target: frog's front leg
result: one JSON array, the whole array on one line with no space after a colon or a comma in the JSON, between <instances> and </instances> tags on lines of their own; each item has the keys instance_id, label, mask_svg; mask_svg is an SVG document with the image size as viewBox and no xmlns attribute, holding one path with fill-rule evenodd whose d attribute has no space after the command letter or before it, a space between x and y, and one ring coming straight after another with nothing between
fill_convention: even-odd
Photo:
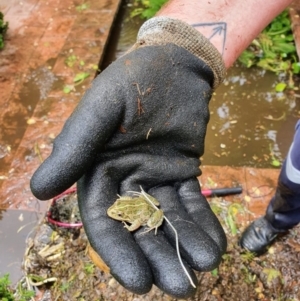
<instances>
[{"instance_id":1,"label":"frog's front leg","mask_svg":"<svg viewBox=\"0 0 300 301\"><path fill-rule=\"evenodd\" d=\"M129 231L134 231L140 227L141 225L140 221L137 220L135 221L130 225L128 225L124 220L123 223L125 228Z\"/></svg>"}]
</instances>

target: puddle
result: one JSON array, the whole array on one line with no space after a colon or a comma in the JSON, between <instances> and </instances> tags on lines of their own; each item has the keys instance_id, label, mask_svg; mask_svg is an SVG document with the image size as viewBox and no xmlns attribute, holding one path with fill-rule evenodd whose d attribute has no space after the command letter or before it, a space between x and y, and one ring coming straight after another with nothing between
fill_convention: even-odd
<instances>
[{"instance_id":1,"label":"puddle","mask_svg":"<svg viewBox=\"0 0 300 301\"><path fill-rule=\"evenodd\" d=\"M44 100L47 98L49 92L50 92L54 82L58 80L56 76L53 73L48 67L49 66L43 66L33 71L28 77L28 81L32 83L39 92L39 99Z\"/></svg>"},{"instance_id":2,"label":"puddle","mask_svg":"<svg viewBox=\"0 0 300 301\"><path fill-rule=\"evenodd\" d=\"M44 101L49 107L49 100L47 103L47 98L49 91L57 86L63 86L62 80L55 76L51 70L54 60L49 60L45 66L32 70L26 78L26 80L18 94L12 99L12 103L10 106L10 110L6 112L3 116L0 151L0 159L1 159L8 155L12 151L16 150L23 137L28 125L26 120L30 119L39 101ZM0 173L6 173L8 166L0 161ZM40 137L34 137L37 139Z\"/></svg>"},{"instance_id":3,"label":"puddle","mask_svg":"<svg viewBox=\"0 0 300 301\"><path fill-rule=\"evenodd\" d=\"M0 277L9 272L11 282L14 284L22 277L22 262L25 250L25 242L27 237L32 234L37 223L41 215L36 212L25 211L21 210L0 210Z\"/></svg>"},{"instance_id":4,"label":"puddle","mask_svg":"<svg viewBox=\"0 0 300 301\"><path fill-rule=\"evenodd\" d=\"M202 159L202 164L209 165L249 166L263 168L274 168L271 164L272 159L270 153L274 154L276 159L281 160L285 158L294 133L294 127L300 116L300 99L292 95L275 93L275 86L278 81L278 76L270 72L257 68L248 69L237 64L228 71L226 80L217 90L210 103L211 116L206 137L205 154ZM101 69L108 66L111 62L119 57L134 44L139 27L144 23L139 17L130 18L130 11L134 8L124 5L120 20L111 36L114 37L109 45Z\"/></svg>"},{"instance_id":5,"label":"puddle","mask_svg":"<svg viewBox=\"0 0 300 301\"><path fill-rule=\"evenodd\" d=\"M281 94L275 92L275 86L278 81L278 76L272 73L256 68L248 69L237 65L229 70L226 80L217 90L210 103L211 118L208 127L206 139L205 154L203 158L203 164L210 165L251 166L257 167L272 168L270 152L273 152L276 158L282 160L286 156L288 149L293 137L295 125L300 116L300 99L293 94Z\"/></svg>"}]
</instances>

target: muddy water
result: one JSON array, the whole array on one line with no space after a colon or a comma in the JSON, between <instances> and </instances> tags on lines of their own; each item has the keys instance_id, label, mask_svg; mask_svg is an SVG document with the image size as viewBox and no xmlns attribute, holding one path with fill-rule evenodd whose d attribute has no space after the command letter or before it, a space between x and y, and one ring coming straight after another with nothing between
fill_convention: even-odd
<instances>
[{"instance_id":1,"label":"muddy water","mask_svg":"<svg viewBox=\"0 0 300 301\"><path fill-rule=\"evenodd\" d=\"M0 277L9 272L11 282L14 284L22 277L22 264L23 258L25 251L25 243L26 239L34 232L34 228L38 221L41 217L39 213L34 212L19 210L0 210Z\"/></svg>"},{"instance_id":2,"label":"muddy water","mask_svg":"<svg viewBox=\"0 0 300 301\"><path fill-rule=\"evenodd\" d=\"M272 168L272 154L276 160L282 161L286 155L293 136L294 127L300 115L300 91L284 94L275 92L275 84L284 79L276 75L258 68L248 69L237 64L229 70L225 82L217 89L210 102L210 108L211 116L207 131L205 153L202 159L203 164L208 165L252 166L263 168ZM112 40L103 63L102 69L129 49L135 41L136 35L143 22L139 17L131 18L130 13L134 7L130 6L124 6L120 21L116 26L116 30L112 35Z\"/></svg>"},{"instance_id":3,"label":"muddy water","mask_svg":"<svg viewBox=\"0 0 300 301\"><path fill-rule=\"evenodd\" d=\"M276 159L282 160L286 155L293 136L295 125L300 116L300 98L297 97L297 91L289 93L275 93L275 86L279 81L278 76L274 74L257 68L247 69L240 66L235 66L229 70L226 81L216 91L210 103L211 119L208 126L206 141L205 154L203 159L203 163L209 165L221 165L242 166L271 167L272 153Z\"/></svg>"}]
</instances>

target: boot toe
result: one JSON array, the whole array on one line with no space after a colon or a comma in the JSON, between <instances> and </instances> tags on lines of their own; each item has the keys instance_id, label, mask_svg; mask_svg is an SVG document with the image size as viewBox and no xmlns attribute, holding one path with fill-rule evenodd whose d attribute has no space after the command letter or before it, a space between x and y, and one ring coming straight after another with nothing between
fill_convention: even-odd
<instances>
[{"instance_id":1,"label":"boot toe","mask_svg":"<svg viewBox=\"0 0 300 301\"><path fill-rule=\"evenodd\" d=\"M254 253L260 254L266 251L267 246L270 245L280 231L278 231L272 227L265 217L261 217L250 224L247 228L243 233L239 242L240 246Z\"/></svg>"}]
</instances>

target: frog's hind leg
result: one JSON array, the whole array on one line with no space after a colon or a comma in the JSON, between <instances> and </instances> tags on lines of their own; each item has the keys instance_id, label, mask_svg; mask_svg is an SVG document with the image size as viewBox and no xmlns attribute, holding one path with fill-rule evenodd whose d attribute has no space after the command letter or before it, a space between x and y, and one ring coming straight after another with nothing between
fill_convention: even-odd
<instances>
[{"instance_id":1,"label":"frog's hind leg","mask_svg":"<svg viewBox=\"0 0 300 301\"><path fill-rule=\"evenodd\" d=\"M144 233L142 234L147 233L153 230L154 228L155 230L155 235L157 235L157 231L158 227L155 226L150 228L148 227L141 233Z\"/></svg>"},{"instance_id":2,"label":"frog's hind leg","mask_svg":"<svg viewBox=\"0 0 300 301\"><path fill-rule=\"evenodd\" d=\"M157 229L162 225L164 218L164 214L162 210L156 210L151 216L147 223L148 228L145 232L145 233L151 231L153 229L155 229L155 236L157 233Z\"/></svg>"}]
</instances>

